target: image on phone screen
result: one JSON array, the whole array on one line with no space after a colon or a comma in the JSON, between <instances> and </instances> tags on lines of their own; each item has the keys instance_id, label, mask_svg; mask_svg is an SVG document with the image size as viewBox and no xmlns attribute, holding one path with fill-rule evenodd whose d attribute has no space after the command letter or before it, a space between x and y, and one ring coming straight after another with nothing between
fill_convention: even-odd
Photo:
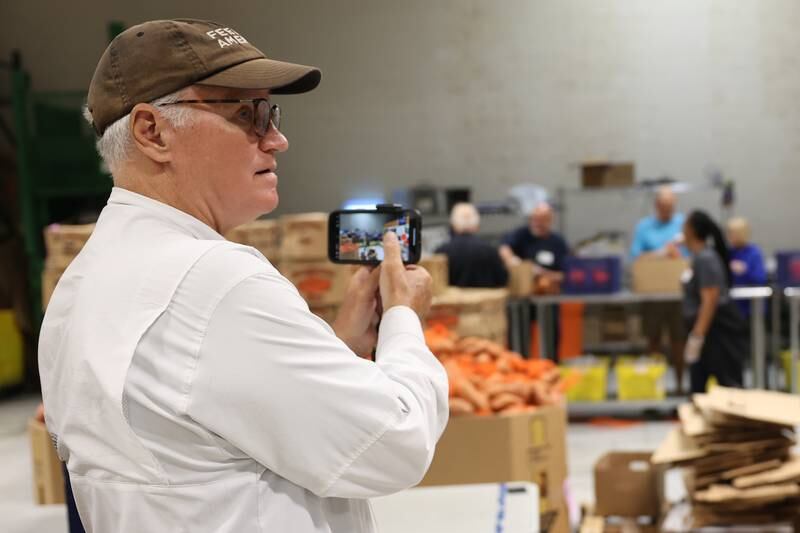
<instances>
[{"instance_id":1,"label":"image on phone screen","mask_svg":"<svg viewBox=\"0 0 800 533\"><path fill-rule=\"evenodd\" d=\"M384 252L382 240L385 233L389 231L396 233L401 246L401 253L403 261L408 261L411 239L411 228L408 216L389 213L354 213L348 214L342 213L339 219L338 258L342 260L371 261L382 261L384 257Z\"/></svg>"}]
</instances>

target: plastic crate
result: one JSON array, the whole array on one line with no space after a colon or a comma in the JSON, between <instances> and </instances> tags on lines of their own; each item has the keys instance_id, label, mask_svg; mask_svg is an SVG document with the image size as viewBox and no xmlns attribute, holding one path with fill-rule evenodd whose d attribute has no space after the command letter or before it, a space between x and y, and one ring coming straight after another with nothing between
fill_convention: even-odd
<instances>
[{"instance_id":1,"label":"plastic crate","mask_svg":"<svg viewBox=\"0 0 800 533\"><path fill-rule=\"evenodd\" d=\"M777 265L777 283L782 286L800 286L800 250L792 251L779 251L776 253Z\"/></svg>"},{"instance_id":2,"label":"plastic crate","mask_svg":"<svg viewBox=\"0 0 800 533\"><path fill-rule=\"evenodd\" d=\"M619 358L615 366L618 388L618 399L622 401L643 400L660 400L666 397L665 383L666 363L662 356L637 357L624 357Z\"/></svg>"},{"instance_id":3,"label":"plastic crate","mask_svg":"<svg viewBox=\"0 0 800 533\"><path fill-rule=\"evenodd\" d=\"M791 351L787 350L781 352L780 356L781 362L784 378L784 389L790 392L791 388ZM796 372L798 373L798 379L800 383L800 360L797 364Z\"/></svg>"},{"instance_id":4,"label":"plastic crate","mask_svg":"<svg viewBox=\"0 0 800 533\"><path fill-rule=\"evenodd\" d=\"M578 376L577 380L567 390L566 395L569 402L601 402L607 399L609 360L592 357L582 357L573 360L569 364L560 366L560 374L567 380L576 379L572 376Z\"/></svg>"},{"instance_id":5,"label":"plastic crate","mask_svg":"<svg viewBox=\"0 0 800 533\"><path fill-rule=\"evenodd\" d=\"M562 292L566 294L608 294L618 292L621 287L621 259L617 256L609 256L607 257L595 257L591 258L573 257L566 258L564 269L564 280L562 284Z\"/></svg>"}]
</instances>

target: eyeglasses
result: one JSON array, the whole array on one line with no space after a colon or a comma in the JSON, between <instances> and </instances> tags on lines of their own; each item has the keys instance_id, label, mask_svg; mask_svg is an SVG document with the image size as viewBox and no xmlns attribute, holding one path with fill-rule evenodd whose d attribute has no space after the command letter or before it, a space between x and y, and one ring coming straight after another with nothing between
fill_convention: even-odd
<instances>
[{"instance_id":1,"label":"eyeglasses","mask_svg":"<svg viewBox=\"0 0 800 533\"><path fill-rule=\"evenodd\" d=\"M251 107L247 108L249 116L237 115L241 120L250 122L256 134L260 137L264 137L267 133L271 124L276 130L280 130L281 115L281 111L278 105L276 104L270 106L269 100L264 98L256 98L252 99L189 99L160 104L160 106L167 106L181 104L194 104L198 103L219 104L250 103Z\"/></svg>"}]
</instances>

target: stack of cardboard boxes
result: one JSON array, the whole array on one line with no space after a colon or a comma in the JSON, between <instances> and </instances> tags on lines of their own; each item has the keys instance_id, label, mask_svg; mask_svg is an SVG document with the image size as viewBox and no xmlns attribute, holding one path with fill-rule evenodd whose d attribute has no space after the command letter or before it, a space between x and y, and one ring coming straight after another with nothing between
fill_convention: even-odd
<instances>
[{"instance_id":1,"label":"stack of cardboard boxes","mask_svg":"<svg viewBox=\"0 0 800 533\"><path fill-rule=\"evenodd\" d=\"M461 337L479 337L507 346L508 322L506 314L506 308L508 293L505 289L476 289L449 287L445 292L433 298L431 309L427 320L429 324L439 323L443 324L455 332Z\"/></svg>"},{"instance_id":2,"label":"stack of cardboard boxes","mask_svg":"<svg viewBox=\"0 0 800 533\"><path fill-rule=\"evenodd\" d=\"M277 265L280 260L280 227L278 221L259 219L258 220L239 226L224 235L230 241L253 247L262 253L273 265Z\"/></svg>"},{"instance_id":3,"label":"stack of cardboard boxes","mask_svg":"<svg viewBox=\"0 0 800 533\"><path fill-rule=\"evenodd\" d=\"M759 525L797 521L800 516L800 459L790 451L796 445L795 426L800 425L800 397L783 393L715 387L709 394L695 395L692 403L681 406L679 410L681 425L673 431L654 454L652 460L656 464L685 466L686 487L691 499L691 527L752 524Z\"/></svg>"},{"instance_id":4,"label":"stack of cardboard boxes","mask_svg":"<svg viewBox=\"0 0 800 533\"><path fill-rule=\"evenodd\" d=\"M51 224L44 229L44 239L46 251L45 267L42 276L42 306L46 307L58 281L68 266L77 255L88 240L94 228L94 224L69 225L63 224Z\"/></svg>"},{"instance_id":5,"label":"stack of cardboard boxes","mask_svg":"<svg viewBox=\"0 0 800 533\"><path fill-rule=\"evenodd\" d=\"M568 533L569 525L564 486L568 471L566 457L566 409L562 406L546 406L532 413L488 416L461 416L452 418L438 444L432 464L420 485L424 486L529 481L537 483L540 493L540 511L551 518L551 527L541 530L553 533Z\"/></svg>"},{"instance_id":6,"label":"stack of cardboard boxes","mask_svg":"<svg viewBox=\"0 0 800 533\"><path fill-rule=\"evenodd\" d=\"M313 312L327 321L332 322L342 301L354 269L350 266L334 264L327 258L328 242L328 215L324 213L309 213L283 216L280 220L280 230L281 238L279 270L286 278L294 284Z\"/></svg>"}]
</instances>

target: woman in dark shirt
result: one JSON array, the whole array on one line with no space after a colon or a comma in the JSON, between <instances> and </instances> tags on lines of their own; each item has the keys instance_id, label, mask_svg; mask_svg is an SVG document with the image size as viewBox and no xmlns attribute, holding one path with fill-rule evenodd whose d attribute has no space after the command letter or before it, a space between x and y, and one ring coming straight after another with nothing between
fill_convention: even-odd
<instances>
[{"instance_id":1,"label":"woman in dark shirt","mask_svg":"<svg viewBox=\"0 0 800 533\"><path fill-rule=\"evenodd\" d=\"M729 291L732 280L729 251L721 230L707 214L701 211L693 211L684 224L685 245L692 254L691 267L683 276L683 314L690 333L686 344L685 359L690 366L691 389L693 393L703 392L708 378L713 375L721 386L742 387L743 361L746 352L745 325L736 305L730 298Z\"/></svg>"}]
</instances>

